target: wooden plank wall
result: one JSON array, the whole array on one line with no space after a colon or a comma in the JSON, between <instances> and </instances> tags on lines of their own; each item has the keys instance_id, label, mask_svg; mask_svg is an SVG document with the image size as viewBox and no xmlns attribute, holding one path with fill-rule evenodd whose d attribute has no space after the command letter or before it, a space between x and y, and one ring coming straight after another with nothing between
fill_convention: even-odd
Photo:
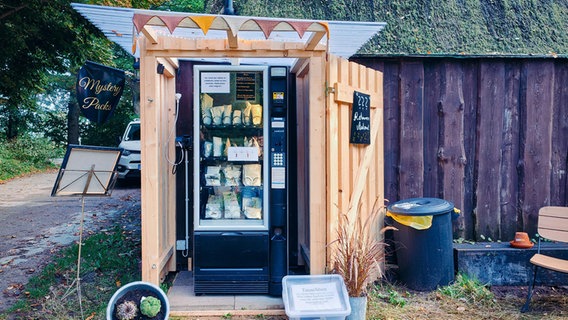
<instances>
[{"instance_id":1,"label":"wooden plank wall","mask_svg":"<svg viewBox=\"0 0 568 320\"><path fill-rule=\"evenodd\" d=\"M147 55L141 57L141 63L145 66L141 70L141 98L141 123L142 143L141 147L142 167L141 178L142 210L141 217L142 257L142 279L158 285L168 272L175 270L175 191L175 180L170 167L164 156L167 151L170 159L174 157L174 141L167 141L169 130L174 123L175 105L175 79L171 73L158 74L154 71L157 67L157 58ZM169 148L163 149L164 144ZM143 41L142 45L143 49L145 44Z\"/></svg>"},{"instance_id":2,"label":"wooden plank wall","mask_svg":"<svg viewBox=\"0 0 568 320\"><path fill-rule=\"evenodd\" d=\"M361 65L333 55L329 55L328 82L333 89L328 99L326 151L328 200L327 238L328 244L336 239L339 216L346 213L352 221L359 216L364 222L370 214L376 201L380 207L384 202L384 169L383 152L384 148L383 135L383 78L382 73ZM371 101L370 115L371 119L371 145L352 144L349 142L354 90L370 95ZM375 230L377 238L381 238L378 229L381 223L377 223ZM382 223L384 211L377 218Z\"/></svg>"},{"instance_id":3,"label":"wooden plank wall","mask_svg":"<svg viewBox=\"0 0 568 320\"><path fill-rule=\"evenodd\" d=\"M411 197L437 197L452 201L463 213L454 223L454 237L478 240L490 238L494 240L511 240L516 231L526 231L535 234L538 208L547 205L567 206L568 108L568 59L546 58L378 58L354 58L354 61L384 72L385 156L385 198L391 202Z\"/></svg>"}]
</instances>

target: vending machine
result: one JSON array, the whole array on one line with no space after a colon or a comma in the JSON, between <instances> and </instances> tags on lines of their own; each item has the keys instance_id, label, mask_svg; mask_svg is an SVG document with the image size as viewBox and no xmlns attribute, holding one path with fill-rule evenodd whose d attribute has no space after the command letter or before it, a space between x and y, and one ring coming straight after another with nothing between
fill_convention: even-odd
<instances>
[{"instance_id":1,"label":"vending machine","mask_svg":"<svg viewBox=\"0 0 568 320\"><path fill-rule=\"evenodd\" d=\"M287 126L286 121L287 81L288 71L286 67L211 65L196 65L194 69L194 184L193 258L194 288L196 294L212 293L221 294L253 293L281 295L281 279L288 271L287 226Z\"/></svg>"}]
</instances>

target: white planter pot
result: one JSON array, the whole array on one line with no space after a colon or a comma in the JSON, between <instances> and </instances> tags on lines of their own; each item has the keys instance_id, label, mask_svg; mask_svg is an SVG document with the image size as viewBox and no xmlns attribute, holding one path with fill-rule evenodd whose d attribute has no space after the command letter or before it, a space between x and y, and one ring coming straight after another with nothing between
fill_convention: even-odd
<instances>
[{"instance_id":1,"label":"white planter pot","mask_svg":"<svg viewBox=\"0 0 568 320\"><path fill-rule=\"evenodd\" d=\"M365 320L366 318L367 304L367 298L366 296L364 297L349 297L349 301L351 308L351 314L345 318L348 320Z\"/></svg>"},{"instance_id":2,"label":"white planter pot","mask_svg":"<svg viewBox=\"0 0 568 320\"><path fill-rule=\"evenodd\" d=\"M106 312L106 320L112 320L116 319L113 314L117 301L124 296L127 292L139 289L142 290L146 290L150 291L154 294L160 299L162 307L164 310L164 319L168 319L169 315L170 309L169 301L166 294L157 286L151 283L142 281L135 281L127 284L119 288L113 295L109 301ZM138 304L139 304L139 301L134 301Z\"/></svg>"}]
</instances>

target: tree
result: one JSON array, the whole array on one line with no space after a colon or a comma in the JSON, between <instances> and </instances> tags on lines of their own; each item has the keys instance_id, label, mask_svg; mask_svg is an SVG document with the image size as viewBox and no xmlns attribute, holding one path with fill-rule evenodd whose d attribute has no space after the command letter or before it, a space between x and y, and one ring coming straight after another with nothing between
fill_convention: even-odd
<instances>
[{"instance_id":1,"label":"tree","mask_svg":"<svg viewBox=\"0 0 568 320\"><path fill-rule=\"evenodd\" d=\"M12 0L0 1L0 11L4 12L0 17L0 40L4 46L0 57L0 125L8 139L16 138L20 132L28 129L28 118L37 111L36 94L44 92L49 80L49 74L58 74L73 73L88 58L97 61L112 61L112 50L108 40L95 28L86 22L76 11L71 8L69 0L28 0L24 1Z\"/></svg>"},{"instance_id":2,"label":"tree","mask_svg":"<svg viewBox=\"0 0 568 320\"><path fill-rule=\"evenodd\" d=\"M113 137L105 142L93 137L86 139L108 144L114 143L115 131L120 132L133 116L131 101L130 86L125 92L115 114L121 118L107 125L98 126L85 120L79 121L78 106L76 102L74 80L79 68L88 60L127 70L132 70L132 57L117 46L113 44L97 29L75 11L70 4L72 0L3 0L0 4L0 40L3 46L0 56L0 130L9 140L36 128L41 128L44 134L58 143L62 143L62 128L68 128L67 135L70 143L77 143L80 130L88 134L96 132L107 132ZM87 0L81 2L111 6L131 7L149 9L203 12L203 0ZM63 120L62 113L68 114L67 123ZM43 121L47 126L37 124ZM119 128L110 129L113 125Z\"/></svg>"},{"instance_id":3,"label":"tree","mask_svg":"<svg viewBox=\"0 0 568 320\"><path fill-rule=\"evenodd\" d=\"M151 9L169 11L181 12L185 12L204 13L204 0L170 0L168 1L164 1L159 5L152 6Z\"/></svg>"}]
</instances>

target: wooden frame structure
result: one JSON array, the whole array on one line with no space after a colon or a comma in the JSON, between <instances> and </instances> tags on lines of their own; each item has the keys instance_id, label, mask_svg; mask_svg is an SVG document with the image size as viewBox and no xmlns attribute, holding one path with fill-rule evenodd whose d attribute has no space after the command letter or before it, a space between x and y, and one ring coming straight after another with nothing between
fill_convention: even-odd
<instances>
[{"instance_id":1,"label":"wooden frame structure","mask_svg":"<svg viewBox=\"0 0 568 320\"><path fill-rule=\"evenodd\" d=\"M343 213L365 217L377 201L383 201L382 73L328 54L329 30L325 22L300 20L285 20L210 15L166 14L162 16L135 14L133 19L138 35L134 48L140 52L140 107L142 143L142 280L158 284L167 272L175 270L175 179L170 170L165 155L174 156L174 144L167 140L169 131L175 124L175 82L179 58L229 58L236 59L250 57L281 58L297 58L291 70L296 75L297 93L297 114L298 158L290 160L298 162L299 180L297 208L303 230L299 230L299 242L312 275L329 271L329 243L334 240L339 215ZM349 144L350 112L354 90L369 94L371 98L371 144L366 146ZM223 39L195 39L171 35L175 28L192 28L207 35L211 31L226 33ZM278 40L278 32L298 34L298 41ZM247 39L246 32L262 33L265 39Z\"/></svg>"}]
</instances>

